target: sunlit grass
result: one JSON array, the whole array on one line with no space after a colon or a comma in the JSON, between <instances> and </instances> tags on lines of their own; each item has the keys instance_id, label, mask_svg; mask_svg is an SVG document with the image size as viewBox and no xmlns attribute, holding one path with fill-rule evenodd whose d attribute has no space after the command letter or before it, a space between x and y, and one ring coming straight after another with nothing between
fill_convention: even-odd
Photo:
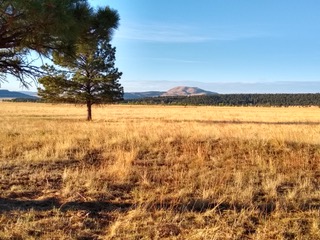
<instances>
[{"instance_id":1,"label":"sunlit grass","mask_svg":"<svg viewBox=\"0 0 320 240\"><path fill-rule=\"evenodd\" d=\"M320 192L320 109L315 107L305 108L203 107L107 105L94 107L93 112L93 122L85 122L86 110L83 106L21 103L0 103L1 110L0 145L0 189L0 239L45 239L57 232L56 239L77 239L87 237L113 239L320 239Z\"/></svg>"}]
</instances>

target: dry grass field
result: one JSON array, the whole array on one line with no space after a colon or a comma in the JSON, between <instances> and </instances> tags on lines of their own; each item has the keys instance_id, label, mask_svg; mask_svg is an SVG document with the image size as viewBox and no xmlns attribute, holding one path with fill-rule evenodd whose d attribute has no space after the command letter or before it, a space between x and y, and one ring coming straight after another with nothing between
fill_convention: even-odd
<instances>
[{"instance_id":1,"label":"dry grass field","mask_svg":"<svg viewBox=\"0 0 320 240\"><path fill-rule=\"evenodd\" d=\"M93 122L85 122L86 109L78 106L25 103L10 103L0 102L0 239L182 239L260 239L320 239L320 107L303 108L203 107L147 106L114 105L93 107Z\"/></svg>"}]
</instances>

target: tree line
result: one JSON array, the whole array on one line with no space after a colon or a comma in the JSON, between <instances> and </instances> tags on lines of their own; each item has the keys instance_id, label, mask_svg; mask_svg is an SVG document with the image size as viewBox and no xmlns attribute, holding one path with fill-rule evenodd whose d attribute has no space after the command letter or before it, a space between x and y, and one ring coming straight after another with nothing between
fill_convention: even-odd
<instances>
[{"instance_id":1,"label":"tree line","mask_svg":"<svg viewBox=\"0 0 320 240\"><path fill-rule=\"evenodd\" d=\"M131 104L148 104L189 105L203 105L226 106L320 106L320 93L315 94L224 94L212 95L190 96L178 96L156 97L136 99L129 100L125 100L124 103Z\"/></svg>"}]
</instances>

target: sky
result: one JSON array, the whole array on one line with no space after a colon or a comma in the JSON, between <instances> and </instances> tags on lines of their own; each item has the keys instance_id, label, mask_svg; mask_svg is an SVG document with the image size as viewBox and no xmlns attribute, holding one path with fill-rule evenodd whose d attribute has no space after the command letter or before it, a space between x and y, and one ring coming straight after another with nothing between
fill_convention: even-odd
<instances>
[{"instance_id":1,"label":"sky","mask_svg":"<svg viewBox=\"0 0 320 240\"><path fill-rule=\"evenodd\" d=\"M114 32L112 43L117 49L116 58L116 65L123 74L120 82L124 87L125 92L152 91L164 91L177 86L190 86L220 93L320 93L320 0L312 0L213 0L89 0L90 4L95 7L107 5L118 11L121 19L119 29ZM13 79L7 83L2 83L1 88L13 90L18 90L19 84Z\"/></svg>"}]
</instances>

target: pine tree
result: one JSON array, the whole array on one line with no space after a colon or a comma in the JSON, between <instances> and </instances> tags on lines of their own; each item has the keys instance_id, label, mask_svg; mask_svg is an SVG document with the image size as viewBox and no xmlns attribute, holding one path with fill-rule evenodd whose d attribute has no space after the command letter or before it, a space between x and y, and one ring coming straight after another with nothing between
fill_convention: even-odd
<instances>
[{"instance_id":1,"label":"pine tree","mask_svg":"<svg viewBox=\"0 0 320 240\"><path fill-rule=\"evenodd\" d=\"M119 18L117 12L107 7L92 13L90 23L84 31L76 46L76 54L72 56L57 52L54 56L54 62L63 68L63 70L58 70L53 66L45 66L47 75L39 79L43 87L38 89L38 94L44 99L54 102L66 102L86 104L87 108L87 120L92 120L92 105L99 103L109 103L122 100L123 96L123 89L119 82L122 74L115 66L115 58L116 48L111 46L110 42L112 30L117 27Z\"/></svg>"},{"instance_id":2,"label":"pine tree","mask_svg":"<svg viewBox=\"0 0 320 240\"><path fill-rule=\"evenodd\" d=\"M27 87L26 77L33 77L38 74L40 69L34 65L32 60L29 54L33 51L43 56L49 57L54 51L63 52L66 54L72 54L74 49L74 45L91 10L86 0L0 0L0 82L6 80L7 75L13 75Z\"/></svg>"}]
</instances>

